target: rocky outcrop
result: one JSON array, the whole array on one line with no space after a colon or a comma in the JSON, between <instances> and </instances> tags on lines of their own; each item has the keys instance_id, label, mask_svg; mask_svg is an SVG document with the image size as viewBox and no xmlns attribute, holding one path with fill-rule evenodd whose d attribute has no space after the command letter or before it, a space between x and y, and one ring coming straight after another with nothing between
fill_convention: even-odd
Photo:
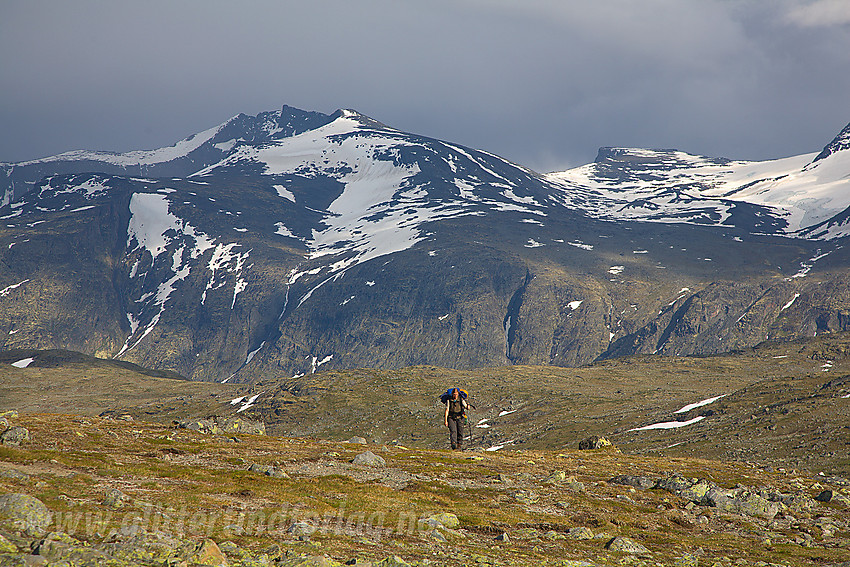
<instances>
[{"instance_id":1,"label":"rocky outcrop","mask_svg":"<svg viewBox=\"0 0 850 567\"><path fill-rule=\"evenodd\" d=\"M194 430L202 433L218 435L241 434L266 435L265 424L261 422L228 415L227 417L214 417L206 419L190 419L177 422L179 428Z\"/></svg>"}]
</instances>

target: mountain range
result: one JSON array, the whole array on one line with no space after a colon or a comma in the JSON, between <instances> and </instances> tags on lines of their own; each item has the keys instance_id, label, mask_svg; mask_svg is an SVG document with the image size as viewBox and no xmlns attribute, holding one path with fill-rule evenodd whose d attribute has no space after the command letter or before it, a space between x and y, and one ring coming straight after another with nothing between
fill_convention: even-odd
<instances>
[{"instance_id":1,"label":"mountain range","mask_svg":"<svg viewBox=\"0 0 850 567\"><path fill-rule=\"evenodd\" d=\"M282 110L238 117L165 148L124 153L76 151L36 160L0 165L0 256L0 349L67 349L171 371L195 380L252 382L263 379L296 377L323 369L365 367L390 369L420 364L462 368L523 364L574 366L629 354L706 355L752 346L769 339L791 339L850 329L849 257L844 245L850 230L850 124L819 152L760 163L698 156L675 150L602 148L593 164L543 175L487 152L400 131L349 109L326 114L284 106Z\"/></svg>"}]
</instances>

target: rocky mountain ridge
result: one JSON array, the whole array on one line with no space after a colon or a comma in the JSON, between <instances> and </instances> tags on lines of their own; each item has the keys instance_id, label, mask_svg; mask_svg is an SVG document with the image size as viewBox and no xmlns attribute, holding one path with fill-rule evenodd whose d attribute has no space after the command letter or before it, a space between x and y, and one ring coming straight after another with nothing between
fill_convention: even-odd
<instances>
[{"instance_id":1,"label":"rocky mountain ridge","mask_svg":"<svg viewBox=\"0 0 850 567\"><path fill-rule=\"evenodd\" d=\"M239 117L164 149L123 154L81 152L3 166L8 181L0 231L0 336L3 348L65 348L169 370L199 380L255 381L261 377L292 377L328 368L393 367L428 364L459 368L511 364L579 365L598 359L637 353L709 354L756 344L768 338L808 336L847 329L848 296L844 242L847 154L837 137L827 156L814 161L808 156L758 164L697 157L674 151L603 150L594 165L544 176L483 151L401 132L351 110L328 115L285 107L279 111Z\"/></svg>"}]
</instances>

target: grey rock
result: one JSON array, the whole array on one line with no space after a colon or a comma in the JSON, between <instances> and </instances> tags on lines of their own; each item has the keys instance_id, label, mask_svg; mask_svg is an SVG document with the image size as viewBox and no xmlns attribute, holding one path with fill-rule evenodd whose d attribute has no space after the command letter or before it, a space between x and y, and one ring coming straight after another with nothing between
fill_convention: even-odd
<instances>
[{"instance_id":1,"label":"grey rock","mask_svg":"<svg viewBox=\"0 0 850 567\"><path fill-rule=\"evenodd\" d=\"M623 475L617 475L608 482L615 484L630 486L641 489L650 489L656 486L657 480L653 478L645 476Z\"/></svg>"},{"instance_id":2,"label":"grey rock","mask_svg":"<svg viewBox=\"0 0 850 567\"><path fill-rule=\"evenodd\" d=\"M531 491L524 490L520 490L511 492L510 495L518 502L522 504L529 505L536 503L540 497L539 495Z\"/></svg>"},{"instance_id":3,"label":"grey rock","mask_svg":"<svg viewBox=\"0 0 850 567\"><path fill-rule=\"evenodd\" d=\"M285 471L277 467L270 465L263 465L254 463L249 466L249 471L260 473L273 478L289 479L290 477Z\"/></svg>"},{"instance_id":4,"label":"grey rock","mask_svg":"<svg viewBox=\"0 0 850 567\"><path fill-rule=\"evenodd\" d=\"M40 500L26 494L8 494L0 497L0 527L13 531L17 531L33 537L40 537L45 534L52 521L52 514Z\"/></svg>"},{"instance_id":5,"label":"grey rock","mask_svg":"<svg viewBox=\"0 0 850 567\"><path fill-rule=\"evenodd\" d=\"M225 434L242 434L265 435L266 431L265 424L260 421L250 420L239 417L231 416L226 417L218 417L214 419L220 430Z\"/></svg>"},{"instance_id":6,"label":"grey rock","mask_svg":"<svg viewBox=\"0 0 850 567\"><path fill-rule=\"evenodd\" d=\"M368 441L364 438L359 436L353 436L348 440L344 442L349 443L366 445Z\"/></svg>"},{"instance_id":7,"label":"grey rock","mask_svg":"<svg viewBox=\"0 0 850 567\"><path fill-rule=\"evenodd\" d=\"M17 446L24 442L30 441L29 431L23 427L16 426L8 429L1 434L0 435L0 444L10 446Z\"/></svg>"},{"instance_id":8,"label":"grey rock","mask_svg":"<svg viewBox=\"0 0 850 567\"><path fill-rule=\"evenodd\" d=\"M421 520L420 523L424 523L428 527L452 529L456 529L460 526L460 522L457 516L452 513L440 512L442 513L433 514Z\"/></svg>"},{"instance_id":9,"label":"grey rock","mask_svg":"<svg viewBox=\"0 0 850 567\"><path fill-rule=\"evenodd\" d=\"M692 480L685 478L680 475L672 475L659 479L657 482L656 487L667 491L676 494L690 487L697 482L696 479Z\"/></svg>"},{"instance_id":10,"label":"grey rock","mask_svg":"<svg viewBox=\"0 0 850 567\"><path fill-rule=\"evenodd\" d=\"M581 450L595 450L613 446L612 442L605 437L599 436L592 436L580 441L578 448Z\"/></svg>"},{"instance_id":11,"label":"grey rock","mask_svg":"<svg viewBox=\"0 0 850 567\"><path fill-rule=\"evenodd\" d=\"M13 480L22 481L28 481L30 478L30 476L23 472L16 469L5 469L0 471L0 478L5 478Z\"/></svg>"},{"instance_id":12,"label":"grey rock","mask_svg":"<svg viewBox=\"0 0 850 567\"><path fill-rule=\"evenodd\" d=\"M316 527L312 524L308 522L304 521L299 521L292 524L287 532L297 537L310 536L316 531Z\"/></svg>"},{"instance_id":13,"label":"grey rock","mask_svg":"<svg viewBox=\"0 0 850 567\"><path fill-rule=\"evenodd\" d=\"M510 538L507 532L503 532L496 537L496 541L505 542L503 543L508 543L510 542Z\"/></svg>"},{"instance_id":14,"label":"grey rock","mask_svg":"<svg viewBox=\"0 0 850 567\"><path fill-rule=\"evenodd\" d=\"M567 535L570 539L581 540L589 540L594 539L594 535L591 529L586 527L580 526L582 527L573 527L568 530Z\"/></svg>"},{"instance_id":15,"label":"grey rock","mask_svg":"<svg viewBox=\"0 0 850 567\"><path fill-rule=\"evenodd\" d=\"M116 488L112 488L107 491L104 498L103 503L106 506L114 508L121 508L131 499L125 494Z\"/></svg>"},{"instance_id":16,"label":"grey rock","mask_svg":"<svg viewBox=\"0 0 850 567\"><path fill-rule=\"evenodd\" d=\"M824 490L813 499L820 502L828 502L832 499L834 494L832 490Z\"/></svg>"},{"instance_id":17,"label":"grey rock","mask_svg":"<svg viewBox=\"0 0 850 567\"><path fill-rule=\"evenodd\" d=\"M375 467L382 467L386 466L386 460L370 451L366 451L357 455L353 460L353 464Z\"/></svg>"},{"instance_id":18,"label":"grey rock","mask_svg":"<svg viewBox=\"0 0 850 567\"><path fill-rule=\"evenodd\" d=\"M233 416L226 417L214 417L206 419L194 419L184 420L177 422L177 427L196 431L207 434L224 435L243 434L266 435L265 424L259 421L255 421Z\"/></svg>"},{"instance_id":19,"label":"grey rock","mask_svg":"<svg viewBox=\"0 0 850 567\"><path fill-rule=\"evenodd\" d=\"M713 487L705 494L704 503L727 512L764 518L769 520L774 518L780 510L782 505L776 502L772 502L755 493L744 490L726 491L717 487Z\"/></svg>"},{"instance_id":20,"label":"grey rock","mask_svg":"<svg viewBox=\"0 0 850 567\"><path fill-rule=\"evenodd\" d=\"M618 536L607 543L605 547L611 551L617 551L630 554L636 554L641 555L650 553L648 549L639 543L632 540L630 538Z\"/></svg>"}]
</instances>

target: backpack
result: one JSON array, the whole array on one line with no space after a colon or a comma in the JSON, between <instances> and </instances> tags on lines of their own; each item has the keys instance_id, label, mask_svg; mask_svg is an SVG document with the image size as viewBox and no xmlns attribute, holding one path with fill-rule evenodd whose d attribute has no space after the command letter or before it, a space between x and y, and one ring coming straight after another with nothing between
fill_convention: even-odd
<instances>
[{"instance_id":1,"label":"backpack","mask_svg":"<svg viewBox=\"0 0 850 567\"><path fill-rule=\"evenodd\" d=\"M468 394L465 390L458 388L449 388L445 393L441 394L440 399L443 404L447 404L450 399L451 399L453 390L456 389L460 392L460 398L467 401Z\"/></svg>"}]
</instances>

